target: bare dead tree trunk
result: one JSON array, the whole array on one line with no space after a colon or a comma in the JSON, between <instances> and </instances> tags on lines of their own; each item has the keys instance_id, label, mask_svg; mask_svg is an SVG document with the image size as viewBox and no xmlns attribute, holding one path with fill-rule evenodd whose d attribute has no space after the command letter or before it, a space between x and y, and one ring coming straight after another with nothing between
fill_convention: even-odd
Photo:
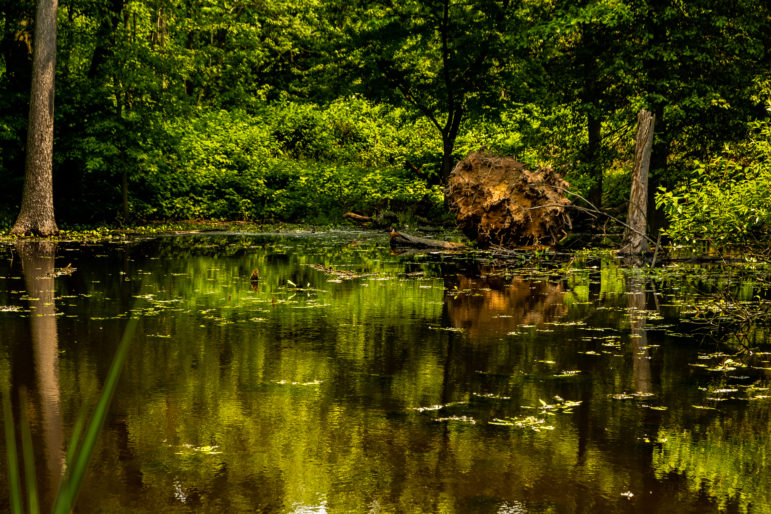
<instances>
[{"instance_id":1,"label":"bare dead tree trunk","mask_svg":"<svg viewBox=\"0 0 771 514\"><path fill-rule=\"evenodd\" d=\"M655 115L643 109L638 114L638 126L635 143L635 156L628 214L627 219L627 224L620 253L629 254L637 254L645 251L646 245L647 208L648 196L648 177L650 165L655 119Z\"/></svg>"},{"instance_id":2,"label":"bare dead tree trunk","mask_svg":"<svg viewBox=\"0 0 771 514\"><path fill-rule=\"evenodd\" d=\"M58 0L38 0L36 16L33 49L33 61L25 170L25 179L20 214L10 234L23 235L35 234L45 236L57 234L58 230L54 215L52 169L54 113L54 81L56 58L56 20Z\"/></svg>"}]
</instances>

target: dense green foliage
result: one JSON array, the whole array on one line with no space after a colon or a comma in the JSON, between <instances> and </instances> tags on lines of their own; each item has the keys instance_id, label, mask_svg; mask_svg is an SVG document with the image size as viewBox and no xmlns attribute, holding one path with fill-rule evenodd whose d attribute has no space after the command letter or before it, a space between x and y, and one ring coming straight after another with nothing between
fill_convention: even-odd
<instances>
[{"instance_id":1,"label":"dense green foliage","mask_svg":"<svg viewBox=\"0 0 771 514\"><path fill-rule=\"evenodd\" d=\"M265 220L337 220L348 209L421 209L424 215L441 207L441 195L437 188L415 180L404 167L406 155L417 156L427 152L425 130L419 126L398 130L404 123L404 111L376 107L354 97L323 106L285 102L267 106L252 114L239 110L202 110L191 118L155 119L147 135L127 157L133 161L130 165L129 188L137 196L132 205L134 215L143 218L199 218ZM91 174L109 176L111 163L103 156L114 151L99 152L100 141L94 137L80 152ZM100 192L90 191L92 182L86 181L77 196L83 198Z\"/></svg>"},{"instance_id":2,"label":"dense green foliage","mask_svg":"<svg viewBox=\"0 0 771 514\"><path fill-rule=\"evenodd\" d=\"M756 129L750 140L734 147L727 147L725 151L706 162L694 162L692 176L674 188L659 195L658 201L664 208L671 223L668 232L673 239L688 242L704 240L720 243L762 242L768 238L771 225L771 202L768 195L771 190L771 124L755 124Z\"/></svg>"},{"instance_id":3,"label":"dense green foliage","mask_svg":"<svg viewBox=\"0 0 771 514\"><path fill-rule=\"evenodd\" d=\"M435 215L442 205L440 185L456 160L484 145L533 165L549 165L564 173L576 191L607 208L622 212L631 165L635 115L643 106L657 115L652 174L653 189L666 188L662 200L673 238L767 236L762 214L770 209L758 189L769 174L767 160L757 153L769 131L751 131L757 123L769 123L771 10L763 0L686 0L494 1L414 0L396 3L380 0L284 0L254 4L228 1L72 0L60 5L54 181L57 216L65 223L206 217L260 220L335 220L343 211L411 210ZM0 178L6 186L0 193L0 220L6 226L18 211L22 182L34 7L32 0L0 0ZM706 180L717 192L758 201L732 210L738 216L757 211L755 227L740 228L714 211L709 223L694 230L702 215L688 210L711 198ZM726 173L736 162L742 172Z\"/></svg>"}]
</instances>

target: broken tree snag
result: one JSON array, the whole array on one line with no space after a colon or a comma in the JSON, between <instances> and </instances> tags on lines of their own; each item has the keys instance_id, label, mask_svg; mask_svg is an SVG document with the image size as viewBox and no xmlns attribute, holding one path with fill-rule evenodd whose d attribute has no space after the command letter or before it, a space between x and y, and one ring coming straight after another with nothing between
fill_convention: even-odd
<instances>
[{"instance_id":1,"label":"broken tree snag","mask_svg":"<svg viewBox=\"0 0 771 514\"><path fill-rule=\"evenodd\" d=\"M348 212L343 215L343 219L347 219L357 224L363 225L372 222L373 220L372 218L367 216L361 215L352 212Z\"/></svg>"},{"instance_id":2,"label":"broken tree snag","mask_svg":"<svg viewBox=\"0 0 771 514\"><path fill-rule=\"evenodd\" d=\"M531 172L521 163L510 157L496 157L483 152L474 152L458 163L450 175L445 193L449 207L455 212L459 227L470 239L475 240L483 247L492 245L513 246L535 245L539 244L552 245L562 239L572 227L567 211L571 204L565 195L569 184L548 167Z\"/></svg>"},{"instance_id":3,"label":"broken tree snag","mask_svg":"<svg viewBox=\"0 0 771 514\"><path fill-rule=\"evenodd\" d=\"M391 247L397 247L422 248L429 249L452 250L461 250L465 248L465 244L418 237L392 230L390 233L390 243Z\"/></svg>"},{"instance_id":4,"label":"broken tree snag","mask_svg":"<svg viewBox=\"0 0 771 514\"><path fill-rule=\"evenodd\" d=\"M627 226L624 233L620 254L638 254L647 251L646 239L648 188L648 176L649 172L655 120L655 115L643 109L638 114L638 125L635 143L635 152L634 165L627 220Z\"/></svg>"}]
</instances>

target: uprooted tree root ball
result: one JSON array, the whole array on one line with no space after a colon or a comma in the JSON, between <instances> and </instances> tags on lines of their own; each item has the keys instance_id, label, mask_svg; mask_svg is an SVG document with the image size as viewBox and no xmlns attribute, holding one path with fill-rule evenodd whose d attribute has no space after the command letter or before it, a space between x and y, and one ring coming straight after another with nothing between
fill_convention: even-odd
<instances>
[{"instance_id":1,"label":"uprooted tree root ball","mask_svg":"<svg viewBox=\"0 0 771 514\"><path fill-rule=\"evenodd\" d=\"M571 227L571 221L566 210L572 203L564 196L569 184L558 174L547 168L531 171L526 169L525 165L510 157L498 157L475 151L458 163L451 173L445 193L449 206L456 215L459 227L470 239L475 240L482 246L499 245L507 246L544 244L551 245L563 238Z\"/></svg>"}]
</instances>

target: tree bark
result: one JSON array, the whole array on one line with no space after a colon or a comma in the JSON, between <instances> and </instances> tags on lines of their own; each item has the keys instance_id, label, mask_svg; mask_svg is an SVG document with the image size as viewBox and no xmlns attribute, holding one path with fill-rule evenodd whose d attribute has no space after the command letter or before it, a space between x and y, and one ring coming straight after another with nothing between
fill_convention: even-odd
<instances>
[{"instance_id":1,"label":"tree bark","mask_svg":"<svg viewBox=\"0 0 771 514\"><path fill-rule=\"evenodd\" d=\"M663 180L667 175L667 158L669 154L669 138L667 124L664 115L665 104L661 103L656 104L653 111L656 119L656 128L652 151L648 189L650 192L648 200L648 230L650 234L655 234L665 225L666 219L663 211L656 208L654 191L657 191L659 186L667 184Z\"/></svg>"},{"instance_id":2,"label":"tree bark","mask_svg":"<svg viewBox=\"0 0 771 514\"><path fill-rule=\"evenodd\" d=\"M449 140L448 138L443 137L443 152L440 173L440 184L446 185L450 174L454 166L453 158L452 154L454 149L454 142Z\"/></svg>"},{"instance_id":3,"label":"tree bark","mask_svg":"<svg viewBox=\"0 0 771 514\"><path fill-rule=\"evenodd\" d=\"M628 254L636 254L644 252L646 248L646 238L648 189L648 176L650 165L651 153L655 120L655 115L643 109L638 114L638 126L635 144L635 155L629 206L627 220L627 227L624 234L621 253Z\"/></svg>"},{"instance_id":4,"label":"tree bark","mask_svg":"<svg viewBox=\"0 0 771 514\"><path fill-rule=\"evenodd\" d=\"M47 236L57 234L58 230L54 215L52 169L54 113L54 81L56 57L56 17L58 0L38 0L36 17L33 52L33 61L25 168L25 179L20 214L10 234L19 235L35 235Z\"/></svg>"},{"instance_id":5,"label":"tree bark","mask_svg":"<svg viewBox=\"0 0 771 514\"><path fill-rule=\"evenodd\" d=\"M445 186L455 165L453 158L454 149L461 122L464 114L464 108L462 99L456 99L457 104L453 110L448 113L448 117L445 126L441 131L443 144L443 154L440 175L440 183Z\"/></svg>"}]
</instances>

